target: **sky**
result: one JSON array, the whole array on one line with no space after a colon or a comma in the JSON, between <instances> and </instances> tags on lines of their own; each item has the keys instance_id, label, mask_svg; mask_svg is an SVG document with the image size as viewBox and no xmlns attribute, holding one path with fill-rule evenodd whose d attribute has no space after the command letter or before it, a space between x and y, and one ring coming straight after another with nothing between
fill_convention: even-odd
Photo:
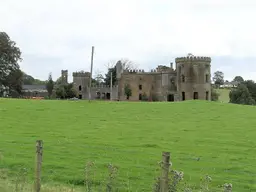
<instances>
[{"instance_id":1,"label":"sky","mask_svg":"<svg viewBox=\"0 0 256 192\"><path fill-rule=\"evenodd\" d=\"M212 73L218 70L223 71L226 79L231 81L235 76L240 75L247 79L256 80L256 24L252 18L256 18L256 0L148 0L31 0L0 0L0 30L8 33L12 40L16 41L22 52L23 60L20 64L22 70L36 78L44 80L48 78L49 73L52 73L53 79L57 79L61 74L61 69L67 69L69 73L69 81L72 81L72 72L83 70L90 71L91 47L95 46L93 74L106 73L108 64L121 59L128 59L135 63L138 68L148 71L155 68L159 65L168 65L178 57L182 57L190 53L196 56L208 56L212 58Z\"/></svg>"}]
</instances>

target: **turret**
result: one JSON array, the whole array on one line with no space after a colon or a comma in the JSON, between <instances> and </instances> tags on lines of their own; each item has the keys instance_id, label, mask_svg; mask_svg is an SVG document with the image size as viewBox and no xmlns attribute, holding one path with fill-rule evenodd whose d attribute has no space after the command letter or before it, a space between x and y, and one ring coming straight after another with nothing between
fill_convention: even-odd
<instances>
[{"instance_id":1,"label":"turret","mask_svg":"<svg viewBox=\"0 0 256 192\"><path fill-rule=\"evenodd\" d=\"M210 100L211 92L211 83L210 79L211 69L211 58L209 57L196 57L192 55L191 55L187 57L180 57L175 59L176 64L177 76L177 89L181 99L182 100L198 99L203 100Z\"/></svg>"}]
</instances>

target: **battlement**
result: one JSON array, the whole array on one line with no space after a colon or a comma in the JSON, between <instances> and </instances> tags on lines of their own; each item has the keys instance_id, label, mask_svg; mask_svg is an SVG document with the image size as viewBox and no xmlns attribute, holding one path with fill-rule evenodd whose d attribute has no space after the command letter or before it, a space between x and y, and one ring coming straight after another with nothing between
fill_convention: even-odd
<instances>
[{"instance_id":1,"label":"battlement","mask_svg":"<svg viewBox=\"0 0 256 192\"><path fill-rule=\"evenodd\" d=\"M146 71L140 69L138 70L124 70L123 72L127 74L127 73L132 74L153 74L155 73L168 72L166 73L171 72L175 72L176 70L170 68L162 70L160 69L162 68L158 68L156 69L152 69L148 72L144 72Z\"/></svg>"},{"instance_id":2,"label":"battlement","mask_svg":"<svg viewBox=\"0 0 256 192\"><path fill-rule=\"evenodd\" d=\"M177 63L182 62L205 62L210 63L211 61L211 57L194 56L188 56L186 57L179 57L175 59L176 64Z\"/></svg>"},{"instance_id":3,"label":"battlement","mask_svg":"<svg viewBox=\"0 0 256 192\"><path fill-rule=\"evenodd\" d=\"M73 72L73 77L90 77L90 72Z\"/></svg>"},{"instance_id":4,"label":"battlement","mask_svg":"<svg viewBox=\"0 0 256 192\"><path fill-rule=\"evenodd\" d=\"M100 88L98 89L103 88L111 88L109 87L111 86L107 85L101 84L103 85L92 85L92 88ZM113 85L112 88L117 88L118 86L117 85Z\"/></svg>"},{"instance_id":5,"label":"battlement","mask_svg":"<svg viewBox=\"0 0 256 192\"><path fill-rule=\"evenodd\" d=\"M142 73L146 72L142 69L137 69L139 70L124 70L124 73Z\"/></svg>"}]
</instances>

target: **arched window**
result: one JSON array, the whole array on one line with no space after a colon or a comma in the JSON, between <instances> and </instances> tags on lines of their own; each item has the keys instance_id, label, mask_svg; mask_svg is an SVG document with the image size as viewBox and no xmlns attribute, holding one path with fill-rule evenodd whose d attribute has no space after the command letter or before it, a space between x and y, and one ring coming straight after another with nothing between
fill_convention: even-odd
<instances>
[{"instance_id":1,"label":"arched window","mask_svg":"<svg viewBox=\"0 0 256 192\"><path fill-rule=\"evenodd\" d=\"M80 84L79 86L79 91L83 90L82 89L82 86Z\"/></svg>"}]
</instances>

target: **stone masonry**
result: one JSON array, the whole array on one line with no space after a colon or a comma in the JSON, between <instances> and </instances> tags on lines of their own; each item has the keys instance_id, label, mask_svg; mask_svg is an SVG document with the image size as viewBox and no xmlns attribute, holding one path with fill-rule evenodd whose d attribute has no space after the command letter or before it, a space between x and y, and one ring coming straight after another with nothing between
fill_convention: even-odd
<instances>
[{"instance_id":1,"label":"stone masonry","mask_svg":"<svg viewBox=\"0 0 256 192\"><path fill-rule=\"evenodd\" d=\"M144 70L123 70L121 64L117 63L116 67L117 77L117 82L112 89L112 100L127 100L127 97L125 93L125 86L129 84L132 94L129 98L129 100L134 101L142 100L142 96L146 96L148 100L169 101L178 101L195 99L204 100L211 100L211 57L197 57L190 55L186 57L180 57L175 59L175 70L172 63L168 66L159 65L157 68L148 72L144 72ZM75 72L73 75L73 80L74 86L78 93L79 99L88 99L89 81L91 73L87 72ZM110 95L111 91L109 86L99 86L91 88L92 99L110 99ZM65 75L67 76L67 71L65 71Z\"/></svg>"}]
</instances>

